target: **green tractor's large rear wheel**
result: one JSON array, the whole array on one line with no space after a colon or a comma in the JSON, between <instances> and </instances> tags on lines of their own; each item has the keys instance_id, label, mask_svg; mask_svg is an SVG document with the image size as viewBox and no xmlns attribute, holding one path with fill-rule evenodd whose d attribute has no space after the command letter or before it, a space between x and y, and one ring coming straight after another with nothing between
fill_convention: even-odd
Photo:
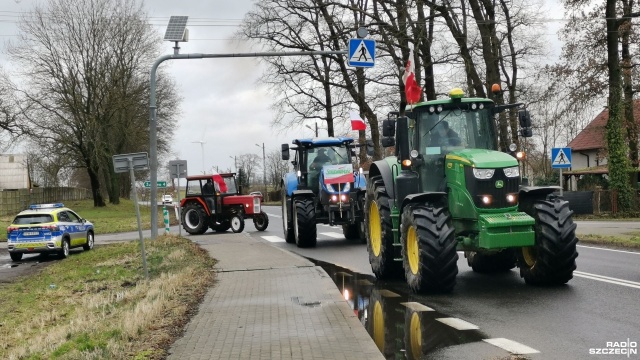
<instances>
[{"instance_id":1,"label":"green tractor's large rear wheel","mask_svg":"<svg viewBox=\"0 0 640 360\"><path fill-rule=\"evenodd\" d=\"M203 206L201 204L194 202L189 202L182 211L182 221L183 227L188 233L193 235L204 234L208 230L209 224L208 218Z\"/></svg>"},{"instance_id":2,"label":"green tractor's large rear wheel","mask_svg":"<svg viewBox=\"0 0 640 360\"><path fill-rule=\"evenodd\" d=\"M573 272L576 268L576 259L578 255L576 247L578 240L575 235L576 224L572 220L573 211L569 209L569 202L557 198L552 200L540 200L536 201L530 211L535 220L535 245L531 247L524 247L518 253L518 265L520 269L520 274L528 284L539 285L558 285L567 283L573 276Z\"/></svg>"},{"instance_id":3,"label":"green tractor's large rear wheel","mask_svg":"<svg viewBox=\"0 0 640 360\"><path fill-rule=\"evenodd\" d=\"M365 207L365 226L367 246L372 271L378 279L387 279L402 277L402 262L393 260L395 256L394 247L394 239L393 235L389 204L390 199L381 176L373 176L368 183Z\"/></svg>"},{"instance_id":4,"label":"green tractor's large rear wheel","mask_svg":"<svg viewBox=\"0 0 640 360\"><path fill-rule=\"evenodd\" d=\"M294 199L294 211L293 216L295 240L298 247L305 248L315 247L317 242L317 238L316 217L313 199L309 198L302 197Z\"/></svg>"},{"instance_id":5,"label":"green tractor's large rear wheel","mask_svg":"<svg viewBox=\"0 0 640 360\"><path fill-rule=\"evenodd\" d=\"M430 204L422 205L405 205L401 220L401 237L404 269L408 285L416 293L433 292L450 292L454 288L458 271L457 265L458 255L456 249L457 244L455 238L454 230L451 224L451 217L446 208Z\"/></svg>"}]
</instances>

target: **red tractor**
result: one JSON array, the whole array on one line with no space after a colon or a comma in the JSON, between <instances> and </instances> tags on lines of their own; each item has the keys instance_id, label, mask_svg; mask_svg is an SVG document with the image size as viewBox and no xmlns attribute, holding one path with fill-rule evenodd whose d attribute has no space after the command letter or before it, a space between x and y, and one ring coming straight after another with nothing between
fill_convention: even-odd
<instances>
[{"instance_id":1,"label":"red tractor","mask_svg":"<svg viewBox=\"0 0 640 360\"><path fill-rule=\"evenodd\" d=\"M226 231L230 228L235 233L243 232L244 227L244 219L252 218L256 229L260 231L266 230L269 222L267 215L262 209L262 195L240 195L236 182L235 173L196 175L187 177L186 196L180 201L182 226L190 234L204 234L209 228L220 233Z\"/></svg>"}]
</instances>

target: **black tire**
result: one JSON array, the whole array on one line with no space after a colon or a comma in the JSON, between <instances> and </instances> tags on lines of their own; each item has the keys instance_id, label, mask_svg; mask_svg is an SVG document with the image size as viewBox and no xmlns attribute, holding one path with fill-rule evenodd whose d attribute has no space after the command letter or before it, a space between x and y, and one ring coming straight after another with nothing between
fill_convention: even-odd
<instances>
[{"instance_id":1,"label":"black tire","mask_svg":"<svg viewBox=\"0 0 640 360\"><path fill-rule=\"evenodd\" d=\"M11 252L10 255L11 260L16 262L21 260L23 256L23 253L19 253Z\"/></svg>"},{"instance_id":2,"label":"black tire","mask_svg":"<svg viewBox=\"0 0 640 360\"><path fill-rule=\"evenodd\" d=\"M209 226L208 225L207 215L202 205L198 203L191 202L183 209L182 214L182 223L184 230L190 234L195 235L204 234L207 230Z\"/></svg>"},{"instance_id":3,"label":"black tire","mask_svg":"<svg viewBox=\"0 0 640 360\"><path fill-rule=\"evenodd\" d=\"M282 207L281 205L283 224L283 229L284 233L285 241L292 244L295 243L295 235L293 229L293 224L290 217L292 213L291 208L287 206L287 201L288 199L286 191L282 183Z\"/></svg>"},{"instance_id":4,"label":"black tire","mask_svg":"<svg viewBox=\"0 0 640 360\"><path fill-rule=\"evenodd\" d=\"M83 245L83 249L86 251L92 250L94 248L94 244L95 240L93 232L89 232L88 234L87 232L87 240L86 244Z\"/></svg>"},{"instance_id":5,"label":"black tire","mask_svg":"<svg viewBox=\"0 0 640 360\"><path fill-rule=\"evenodd\" d=\"M359 239L359 229L360 223L356 223L354 224L343 224L342 227L344 237L348 240L352 240Z\"/></svg>"},{"instance_id":6,"label":"black tire","mask_svg":"<svg viewBox=\"0 0 640 360\"><path fill-rule=\"evenodd\" d=\"M253 220L254 225L257 230L260 231L265 231L267 228L269 224L269 219L267 215L264 211L261 211L260 214L254 215Z\"/></svg>"},{"instance_id":7,"label":"black tire","mask_svg":"<svg viewBox=\"0 0 640 360\"><path fill-rule=\"evenodd\" d=\"M62 259L67 259L65 258L69 257L70 251L70 244L69 239L63 239L62 242L62 249L58 252L58 256Z\"/></svg>"},{"instance_id":8,"label":"black tire","mask_svg":"<svg viewBox=\"0 0 640 360\"><path fill-rule=\"evenodd\" d=\"M551 200L537 200L530 210L530 214L535 220L535 245L531 247L522 247L518 253L518 265L520 269L520 274L527 284L538 285L558 285L567 283L573 276L573 272L576 268L576 260L578 253L576 248L578 240L575 235L576 224L572 220L573 211L569 207L569 202L558 198Z\"/></svg>"},{"instance_id":9,"label":"black tire","mask_svg":"<svg viewBox=\"0 0 640 360\"><path fill-rule=\"evenodd\" d=\"M402 263L393 259L398 255L394 249L394 239L393 235L389 204L389 197L385 187L381 176L374 176L370 180L367 186L367 192L365 206L365 225L367 249L372 271L378 279L390 279L402 277Z\"/></svg>"},{"instance_id":10,"label":"black tire","mask_svg":"<svg viewBox=\"0 0 640 360\"><path fill-rule=\"evenodd\" d=\"M245 226L245 224L244 219L242 214L234 213L236 214L233 214L230 220L231 229L233 233L238 233L242 232Z\"/></svg>"},{"instance_id":11,"label":"black tire","mask_svg":"<svg viewBox=\"0 0 640 360\"><path fill-rule=\"evenodd\" d=\"M451 292L456 284L456 278L458 271L457 263L458 257L454 230L451 224L451 216L446 208L434 204L418 205L405 205L401 220L401 235L403 264L408 285L415 293L436 292Z\"/></svg>"},{"instance_id":12,"label":"black tire","mask_svg":"<svg viewBox=\"0 0 640 360\"><path fill-rule=\"evenodd\" d=\"M303 248L308 248L315 247L317 243L317 238L316 217L313 199L301 197L294 200L294 213L293 213L295 241L298 247Z\"/></svg>"},{"instance_id":13,"label":"black tire","mask_svg":"<svg viewBox=\"0 0 640 360\"><path fill-rule=\"evenodd\" d=\"M505 249L497 253L486 254L475 252L470 252L466 253L468 263L475 273L495 273L511 271L510 270L516 267L516 254L514 249Z\"/></svg>"},{"instance_id":14,"label":"black tire","mask_svg":"<svg viewBox=\"0 0 640 360\"><path fill-rule=\"evenodd\" d=\"M231 225L229 220L225 220L221 222L211 225L210 227L213 231L220 232L225 232L231 228Z\"/></svg>"}]
</instances>

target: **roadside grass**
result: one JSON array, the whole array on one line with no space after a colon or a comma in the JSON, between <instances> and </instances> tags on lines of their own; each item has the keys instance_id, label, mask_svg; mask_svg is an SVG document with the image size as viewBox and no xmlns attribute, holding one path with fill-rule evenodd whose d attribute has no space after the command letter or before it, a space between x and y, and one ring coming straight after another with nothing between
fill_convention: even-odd
<instances>
[{"instance_id":1,"label":"roadside grass","mask_svg":"<svg viewBox=\"0 0 640 360\"><path fill-rule=\"evenodd\" d=\"M214 282L213 266L215 262L206 251L187 239L174 236L162 236L155 240L145 242L150 281L145 282L138 241L100 246L91 251L74 252L66 259L49 265L38 274L24 277L10 283L0 285L0 338L0 359L120 359L124 358L145 359L166 359L168 348L178 336L208 289Z\"/></svg>"},{"instance_id":2,"label":"roadside grass","mask_svg":"<svg viewBox=\"0 0 640 360\"><path fill-rule=\"evenodd\" d=\"M75 211L82 217L93 223L97 234L114 233L135 231L138 229L135 205L132 200L124 199L120 199L120 204L116 205L112 204L108 204L104 207L93 207L93 200L72 201L64 202L65 206ZM17 214L0 216L0 241L6 241L7 237L6 230ZM141 225L143 229L150 229L150 214L151 210L149 206L140 205ZM158 207L158 224L159 228L164 228L163 211L162 207ZM173 208L168 208L169 214L170 224L174 225L178 223Z\"/></svg>"},{"instance_id":3,"label":"roadside grass","mask_svg":"<svg viewBox=\"0 0 640 360\"><path fill-rule=\"evenodd\" d=\"M589 234L583 235L578 235L579 243L586 244L590 244L618 248L635 249L640 250L640 232L632 232L625 236L610 236Z\"/></svg>"}]
</instances>

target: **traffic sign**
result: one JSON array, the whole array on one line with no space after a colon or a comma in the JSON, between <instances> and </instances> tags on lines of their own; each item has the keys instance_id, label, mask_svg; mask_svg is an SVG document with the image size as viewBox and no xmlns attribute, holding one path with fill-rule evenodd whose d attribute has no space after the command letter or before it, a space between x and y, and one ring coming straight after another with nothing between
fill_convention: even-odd
<instances>
[{"instance_id":1,"label":"traffic sign","mask_svg":"<svg viewBox=\"0 0 640 360\"><path fill-rule=\"evenodd\" d=\"M552 164L552 168L561 168L559 169L567 168L571 168L571 163L572 159L571 148L567 147L563 148L552 148L551 157Z\"/></svg>"},{"instance_id":2,"label":"traffic sign","mask_svg":"<svg viewBox=\"0 0 640 360\"><path fill-rule=\"evenodd\" d=\"M375 64L375 55L376 45L375 40L367 39L350 39L349 42L348 58L348 62L349 66L356 67L373 67Z\"/></svg>"},{"instance_id":3,"label":"traffic sign","mask_svg":"<svg viewBox=\"0 0 640 360\"><path fill-rule=\"evenodd\" d=\"M170 178L172 179L181 178L185 178L187 174L187 161L185 160L170 160L168 166L169 171L170 169Z\"/></svg>"},{"instance_id":4,"label":"traffic sign","mask_svg":"<svg viewBox=\"0 0 640 360\"><path fill-rule=\"evenodd\" d=\"M157 181L157 187L160 188L166 188L166 181ZM146 188L150 188L151 186L151 182L149 181L145 181L144 183L144 187Z\"/></svg>"},{"instance_id":5,"label":"traffic sign","mask_svg":"<svg viewBox=\"0 0 640 360\"><path fill-rule=\"evenodd\" d=\"M114 171L117 173L129 172L130 167L134 170L147 170L149 161L148 162L148 157L146 152L139 153L123 154L113 155L113 159Z\"/></svg>"}]
</instances>

